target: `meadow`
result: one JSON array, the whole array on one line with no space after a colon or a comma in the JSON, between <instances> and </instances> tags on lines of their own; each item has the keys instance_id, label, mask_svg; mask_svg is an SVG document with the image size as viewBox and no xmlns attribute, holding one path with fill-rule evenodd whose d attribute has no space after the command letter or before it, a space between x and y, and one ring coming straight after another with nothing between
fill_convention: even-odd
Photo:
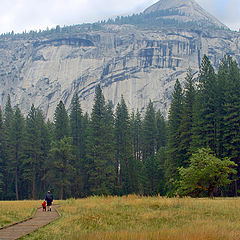
<instances>
[{"instance_id":1,"label":"meadow","mask_svg":"<svg viewBox=\"0 0 240 240\"><path fill-rule=\"evenodd\" d=\"M240 198L234 198L201 199L183 198L142 197L133 195L126 197L92 197L84 199L70 199L63 201L57 201L59 205L58 209L63 216L54 222L23 238L24 240L37 239L49 239L94 240L167 240L203 240L228 239L235 240L240 239ZM26 202L16 202L20 206L12 211L18 212L19 207ZM32 207L38 201L30 201L27 205ZM1 210L1 215L5 214Z\"/></svg>"},{"instance_id":2,"label":"meadow","mask_svg":"<svg viewBox=\"0 0 240 240\"><path fill-rule=\"evenodd\" d=\"M41 201L0 201L0 227L11 224L12 223L17 222L24 219L31 217L37 207L41 206Z\"/></svg>"}]
</instances>

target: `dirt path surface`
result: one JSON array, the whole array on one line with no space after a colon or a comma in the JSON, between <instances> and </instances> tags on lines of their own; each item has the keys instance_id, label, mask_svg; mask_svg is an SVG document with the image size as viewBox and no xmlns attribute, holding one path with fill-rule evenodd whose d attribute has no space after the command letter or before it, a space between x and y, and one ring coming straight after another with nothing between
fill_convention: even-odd
<instances>
[{"instance_id":1,"label":"dirt path surface","mask_svg":"<svg viewBox=\"0 0 240 240\"><path fill-rule=\"evenodd\" d=\"M38 209L33 217L23 222L18 223L11 225L8 227L3 227L0 231L0 240L13 240L18 239L38 229L39 228L44 226L55 220L60 217L60 215L54 206L52 206L52 211L49 211L43 212L42 209Z\"/></svg>"}]
</instances>

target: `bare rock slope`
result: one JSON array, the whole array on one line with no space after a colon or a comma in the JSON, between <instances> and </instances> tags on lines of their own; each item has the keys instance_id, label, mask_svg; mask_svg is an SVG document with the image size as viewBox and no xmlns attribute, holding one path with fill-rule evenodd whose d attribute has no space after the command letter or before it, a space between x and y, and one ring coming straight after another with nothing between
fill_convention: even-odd
<instances>
[{"instance_id":1,"label":"bare rock slope","mask_svg":"<svg viewBox=\"0 0 240 240\"><path fill-rule=\"evenodd\" d=\"M130 110L138 109L143 112L150 98L153 102L156 108L161 110L166 117L170 103L173 87L177 78L183 83L188 66L192 68L196 77L203 55L207 54L216 68L220 59L225 55L231 55L240 63L240 34L228 30L226 26L208 14L192 0L161 0L138 16L140 22L145 23L140 26L134 22L132 18L123 19L127 24L112 22L87 25L80 25L44 32L10 36L1 36L0 41L0 104L3 108L9 93L14 105L19 104L25 115L29 110L32 104L43 109L47 117L52 119L57 104L62 99L66 106L69 109L73 94L77 91L80 97L83 110L90 112L93 102L95 85L101 84L106 100L111 100L116 107L122 94ZM201 25L194 24L193 29L189 27L193 21ZM153 28L147 22L156 22ZM169 25L164 27L157 24L162 23ZM206 21L209 25L205 24L205 29L201 26Z\"/></svg>"},{"instance_id":2,"label":"bare rock slope","mask_svg":"<svg viewBox=\"0 0 240 240\"><path fill-rule=\"evenodd\" d=\"M227 26L222 23L214 17L208 13L198 4L193 0L161 0L156 3L145 10L144 13L147 14L158 11L160 11L164 10L169 12L169 16L163 16L163 18L172 18L177 19L184 22L189 22L193 21L198 23L199 25L211 27L216 27L216 26L223 29L228 29Z\"/></svg>"}]
</instances>

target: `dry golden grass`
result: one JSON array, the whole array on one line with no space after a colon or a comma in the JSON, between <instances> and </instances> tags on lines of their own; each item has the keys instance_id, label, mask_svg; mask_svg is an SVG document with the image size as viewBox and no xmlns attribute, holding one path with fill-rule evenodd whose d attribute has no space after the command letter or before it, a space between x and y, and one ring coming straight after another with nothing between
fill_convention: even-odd
<instances>
[{"instance_id":1,"label":"dry golden grass","mask_svg":"<svg viewBox=\"0 0 240 240\"><path fill-rule=\"evenodd\" d=\"M62 205L58 208L62 214L61 218L23 239L49 239L94 240L166 240L208 240L227 239L236 240L240 239L240 199L232 198L234 199L197 199L185 198L181 199L175 198L170 199L159 197L140 197L134 195L126 197L93 197L85 199L72 199L58 202Z\"/></svg>"},{"instance_id":2,"label":"dry golden grass","mask_svg":"<svg viewBox=\"0 0 240 240\"><path fill-rule=\"evenodd\" d=\"M31 216L36 208L41 206L41 201L0 201L0 226L2 226L10 224L14 222L16 222L29 217Z\"/></svg>"},{"instance_id":3,"label":"dry golden grass","mask_svg":"<svg viewBox=\"0 0 240 240\"><path fill-rule=\"evenodd\" d=\"M14 223L27 218L31 217L34 212L37 208L41 207L43 200L37 200L33 201L29 200L25 200L23 201L0 201L0 227ZM54 201L54 203L58 204L58 201Z\"/></svg>"}]
</instances>

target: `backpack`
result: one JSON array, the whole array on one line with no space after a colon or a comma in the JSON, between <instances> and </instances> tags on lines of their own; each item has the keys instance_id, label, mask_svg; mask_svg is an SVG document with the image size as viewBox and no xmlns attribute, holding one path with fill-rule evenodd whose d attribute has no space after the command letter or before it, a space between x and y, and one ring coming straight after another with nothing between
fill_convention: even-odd
<instances>
[{"instance_id":1,"label":"backpack","mask_svg":"<svg viewBox=\"0 0 240 240\"><path fill-rule=\"evenodd\" d=\"M48 193L46 199L47 197L47 201L51 201L52 199L51 195L49 194Z\"/></svg>"}]
</instances>

